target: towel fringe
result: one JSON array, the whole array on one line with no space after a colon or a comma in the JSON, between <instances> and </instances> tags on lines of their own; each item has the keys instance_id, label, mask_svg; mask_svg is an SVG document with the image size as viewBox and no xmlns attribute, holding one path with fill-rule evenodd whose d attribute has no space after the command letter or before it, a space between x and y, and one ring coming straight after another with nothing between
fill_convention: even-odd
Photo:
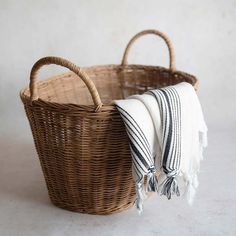
<instances>
[{"instance_id":1,"label":"towel fringe","mask_svg":"<svg viewBox=\"0 0 236 236\"><path fill-rule=\"evenodd\" d=\"M135 203L136 208L138 211L139 215L141 215L143 211L143 200L140 198L136 198Z\"/></svg>"},{"instance_id":2,"label":"towel fringe","mask_svg":"<svg viewBox=\"0 0 236 236\"><path fill-rule=\"evenodd\" d=\"M180 196L180 194L178 184L176 178L173 176L169 176L171 177L168 177L163 181L162 186L161 195L165 195L168 199L169 200L171 199L172 195Z\"/></svg>"},{"instance_id":3,"label":"towel fringe","mask_svg":"<svg viewBox=\"0 0 236 236\"><path fill-rule=\"evenodd\" d=\"M146 191L149 192L154 192L158 191L158 180L156 175L155 172L153 173L149 173L147 176L147 187Z\"/></svg>"},{"instance_id":4,"label":"towel fringe","mask_svg":"<svg viewBox=\"0 0 236 236\"><path fill-rule=\"evenodd\" d=\"M136 183L136 196L137 196L135 201L135 205L138 211L138 212L140 216L143 210L143 204L144 200L148 197L147 196L144 190L144 180L143 178Z\"/></svg>"}]
</instances>

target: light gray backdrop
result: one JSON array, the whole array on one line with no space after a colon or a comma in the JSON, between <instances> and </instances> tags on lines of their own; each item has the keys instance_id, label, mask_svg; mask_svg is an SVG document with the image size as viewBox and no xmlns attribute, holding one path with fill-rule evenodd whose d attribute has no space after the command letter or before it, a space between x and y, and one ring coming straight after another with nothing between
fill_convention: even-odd
<instances>
[{"instance_id":1,"label":"light gray backdrop","mask_svg":"<svg viewBox=\"0 0 236 236\"><path fill-rule=\"evenodd\" d=\"M85 218L53 208L48 201L47 193L33 146L31 134L19 96L20 89L28 85L30 69L34 62L41 57L49 55L62 56L81 66L85 66L101 64L119 64L127 42L133 35L142 30L151 28L163 31L171 38L175 49L177 69L185 71L195 75L199 78L200 86L199 95L203 108L210 135L210 144L205 163L203 163L202 187L195 208L189 209L185 205L178 209L178 201L173 205L165 201L156 203L159 211L163 212L163 205L167 206L170 211L162 218L158 212L159 222L153 221L154 226L149 230L150 216L146 214L146 225L142 225L142 218L137 218L135 210L109 219L112 226L118 228L118 223L126 226L122 232L137 233L146 233L150 235L172 235L168 226L168 222L162 219L170 214L175 232L186 234L191 232L195 235L202 235L207 232L211 235L223 234L232 235L236 233L234 224L235 212L231 207L235 206L235 185L233 181L235 164L235 151L236 111L235 107L236 91L236 32L235 28L236 16L236 0L203 0L199 1L187 0L167 0L163 1L157 0L137 1L121 0L117 1L113 0L70 0L66 1L60 0L49 1L45 0L36 1L32 0L0 0L0 148L0 215L0 232L4 235L24 235L28 233L36 236L38 231L47 235L69 235L73 231L76 235L77 225L84 235L95 233L89 227L90 220L97 225L103 235L119 235L111 231L104 218ZM129 62L168 66L168 53L163 41L153 36L147 36L137 42L130 53ZM57 225L60 222L66 222L59 231L47 224L46 219L42 224L34 223L47 218ZM41 75L64 71L53 66L47 68ZM144 231L137 231L128 220L133 217ZM225 181L213 181L214 177L220 178L220 173L225 177ZM11 228L9 219L16 215L16 221ZM18 221L22 230L14 231ZM153 206L150 204L148 210L151 215ZM210 191L213 195L207 195L203 190ZM211 175L210 181L207 171L212 170ZM222 185L220 191L211 189L219 188L218 184ZM228 167L224 169L220 168L226 163ZM174 214L172 210L173 206L177 207ZM203 212L198 209L209 207ZM196 218L194 222L190 220L191 216ZM185 219L185 213L190 216ZM124 222L121 217L127 217ZM196 227L196 220L200 226ZM81 219L83 223L79 226ZM186 223L190 225L187 229Z\"/></svg>"}]
</instances>

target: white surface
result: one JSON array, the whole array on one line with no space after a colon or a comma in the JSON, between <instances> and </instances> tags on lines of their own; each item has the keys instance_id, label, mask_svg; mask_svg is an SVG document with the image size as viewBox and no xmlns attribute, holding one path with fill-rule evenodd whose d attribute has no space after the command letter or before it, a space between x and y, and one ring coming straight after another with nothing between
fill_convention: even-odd
<instances>
[{"instance_id":1,"label":"white surface","mask_svg":"<svg viewBox=\"0 0 236 236\"><path fill-rule=\"evenodd\" d=\"M199 235L236 235L235 221L236 223L235 152L236 111L235 107L236 37L235 25L236 19L236 0L208 0L194 1L190 0L170 1L151 0L147 1L129 0L103 0L99 1L91 0L51 0L32 1L28 0L0 0L0 142L0 235L6 236L19 235L131 235L135 233L139 235ZM200 83L200 96L209 129L210 137L209 147L205 155L206 159L202 164L202 172L200 176L200 186L196 201L192 208L177 199L169 202L163 199L152 198L145 206L144 216L139 217L134 209L111 216L92 216L72 213L56 208L50 204L42 175L33 145L31 134L19 96L19 90L28 84L31 66L38 58L49 55L55 55L67 58L81 66L100 64L119 64L125 47L129 39L137 32L148 28L155 28L167 33L172 40L175 47L177 68L198 76ZM150 36L139 40L131 51L129 62L147 64L168 65L167 48L161 40ZM53 74L58 68L51 67L46 70Z\"/></svg>"},{"instance_id":2,"label":"white surface","mask_svg":"<svg viewBox=\"0 0 236 236\"><path fill-rule=\"evenodd\" d=\"M8 138L1 143L0 147L4 152L4 158L1 159L0 168L0 184L1 188L0 203L0 235L7 236L37 236L41 235L54 236L85 236L93 236L97 235L106 236L124 236L129 235L146 236L201 235L215 236L228 235L236 236L236 205L235 172L236 166L235 157L236 153L235 148L236 137L235 133L232 134L220 132L210 134L210 146L205 154L206 158L202 163L201 173L199 174L200 184L193 207L188 206L187 202L177 198L170 201L155 195L150 199L145 202L143 215L139 216L135 208L116 214L108 216L99 216L80 214L67 211L57 208L51 204L48 197L46 188L35 151L32 148L32 143L26 138L20 137L11 139L12 143L8 143ZM222 139L226 141L220 146Z\"/></svg>"}]
</instances>

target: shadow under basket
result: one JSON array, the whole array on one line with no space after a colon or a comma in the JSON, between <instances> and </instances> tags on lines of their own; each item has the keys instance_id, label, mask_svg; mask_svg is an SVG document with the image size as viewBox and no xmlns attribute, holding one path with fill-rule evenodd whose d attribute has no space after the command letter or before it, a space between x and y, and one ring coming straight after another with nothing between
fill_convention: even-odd
<instances>
[{"instance_id":1,"label":"shadow under basket","mask_svg":"<svg viewBox=\"0 0 236 236\"><path fill-rule=\"evenodd\" d=\"M22 90L20 94L31 128L36 148L44 175L51 201L57 206L69 210L83 213L96 214L109 214L122 211L134 205L135 197L135 186L132 174L132 160L129 147L129 142L123 122L116 108L111 101L115 99L122 99L134 94L141 94L150 89L155 89L185 81L190 83L196 88L197 80L194 76L175 70L173 49L169 40L163 33L155 30L147 30L141 32L133 37L126 48L121 65L105 65L86 68L80 68L74 64L64 59L56 57L45 57L36 62L32 69L30 79L30 86ZM127 65L127 57L130 47L136 39L145 34L153 34L158 35L164 39L168 46L170 58L170 69L161 67L140 65ZM70 72L52 77L41 81L36 81L37 72L43 65L55 64L69 68Z\"/></svg>"}]
</instances>

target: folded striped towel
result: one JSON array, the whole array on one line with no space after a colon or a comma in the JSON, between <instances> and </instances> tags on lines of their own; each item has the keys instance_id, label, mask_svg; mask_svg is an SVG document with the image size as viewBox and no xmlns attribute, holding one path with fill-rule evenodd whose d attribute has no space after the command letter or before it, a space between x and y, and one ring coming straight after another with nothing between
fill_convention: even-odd
<instances>
[{"instance_id":1,"label":"folded striped towel","mask_svg":"<svg viewBox=\"0 0 236 236\"><path fill-rule=\"evenodd\" d=\"M171 200L172 195L180 195L179 181L184 183L184 191L189 203L191 204L198 184L197 175L202 157L203 148L207 146L207 129L197 95L192 85L183 81L182 83L154 90L151 90L141 95L135 95L131 96L126 99L113 100L124 122L128 136L132 159L132 172L136 187L136 199L135 204L140 214L143 210L143 202L146 197L146 192L157 192ZM144 177L147 176L147 182L146 189L144 189Z\"/></svg>"}]
</instances>

